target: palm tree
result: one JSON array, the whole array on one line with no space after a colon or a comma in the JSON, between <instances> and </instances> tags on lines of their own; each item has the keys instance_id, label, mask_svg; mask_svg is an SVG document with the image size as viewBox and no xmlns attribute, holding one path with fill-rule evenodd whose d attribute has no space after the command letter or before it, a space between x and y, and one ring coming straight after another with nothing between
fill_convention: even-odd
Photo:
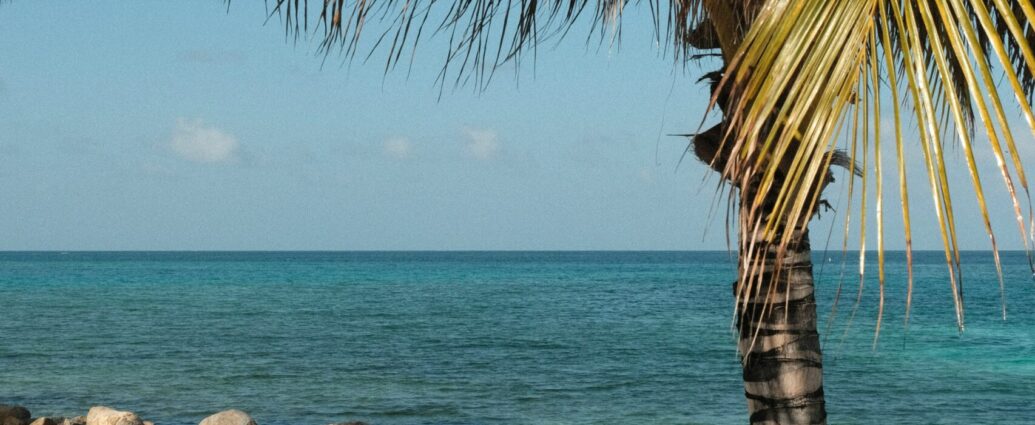
<instances>
[{"instance_id":1,"label":"palm tree","mask_svg":"<svg viewBox=\"0 0 1035 425\"><path fill-rule=\"evenodd\" d=\"M826 423L808 224L823 204L822 190L833 181L831 165L843 166L862 179L860 284L865 246L868 185L873 185L880 296L876 344L884 305L884 161L881 144L893 142L907 259L911 269L910 199L907 184L906 154L921 156L944 250L959 329L964 326L959 247L943 148L953 138L961 148L993 252L998 250L973 149L976 131L983 132L1012 201L1012 208L1024 246L1028 249L1031 204L1028 186L1004 103L1010 94L1035 135L1035 117L1030 110L1035 83L1035 9L1029 0L671 0L644 0L654 19L655 33L666 36L678 62L706 55L717 56L722 66L705 76L713 82L709 106L722 111L722 122L691 137L691 150L724 177L730 188L728 202L737 226L739 261L733 292L746 397L751 423ZM287 32L296 36L317 33L324 53L357 54L367 21L380 21L380 28L369 38L371 47L387 49L386 70L398 65L431 32L443 33L450 39L441 78L484 86L503 62L517 61L547 39L563 36L574 28L589 28L604 40L620 36L623 11L631 3L621 0L369 0L308 2L304 0L267 0L272 14L280 14ZM905 140L906 120L915 122L918 140ZM893 134L886 134L880 123L891 109ZM907 298L912 299L912 275L910 270ZM855 190L855 177L848 178L848 192Z\"/></svg>"}]
</instances>

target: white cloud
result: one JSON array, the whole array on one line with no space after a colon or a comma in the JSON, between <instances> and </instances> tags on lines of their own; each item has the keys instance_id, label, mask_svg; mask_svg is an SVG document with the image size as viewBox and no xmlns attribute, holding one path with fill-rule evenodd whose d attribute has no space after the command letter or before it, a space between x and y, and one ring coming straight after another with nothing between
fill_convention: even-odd
<instances>
[{"instance_id":1,"label":"white cloud","mask_svg":"<svg viewBox=\"0 0 1035 425\"><path fill-rule=\"evenodd\" d=\"M497 156L501 148L498 136L496 132L492 130L483 129L465 128L464 133L467 140L465 146L465 152L469 155L479 160L488 160Z\"/></svg>"},{"instance_id":2,"label":"white cloud","mask_svg":"<svg viewBox=\"0 0 1035 425\"><path fill-rule=\"evenodd\" d=\"M655 176L653 171L648 168L641 168L639 172L639 179L644 183L653 184L655 180Z\"/></svg>"},{"instance_id":3,"label":"white cloud","mask_svg":"<svg viewBox=\"0 0 1035 425\"><path fill-rule=\"evenodd\" d=\"M413 150L411 141L405 137L392 137L383 141L383 150L384 154L390 157L401 160L410 158Z\"/></svg>"},{"instance_id":4,"label":"white cloud","mask_svg":"<svg viewBox=\"0 0 1035 425\"><path fill-rule=\"evenodd\" d=\"M170 147L174 153L187 160L202 163L211 163L230 162L238 159L239 144L236 137L217 128L207 125L200 120L190 120L182 118L178 118L170 143Z\"/></svg>"}]
</instances>

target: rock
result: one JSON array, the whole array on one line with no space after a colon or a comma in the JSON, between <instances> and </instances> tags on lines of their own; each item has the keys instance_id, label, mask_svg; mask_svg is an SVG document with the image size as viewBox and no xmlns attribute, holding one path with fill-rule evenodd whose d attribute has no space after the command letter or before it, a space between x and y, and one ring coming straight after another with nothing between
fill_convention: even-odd
<instances>
[{"instance_id":1,"label":"rock","mask_svg":"<svg viewBox=\"0 0 1035 425\"><path fill-rule=\"evenodd\" d=\"M58 425L54 419L46 417L41 417L43 418L38 418L29 424L32 425Z\"/></svg>"},{"instance_id":2,"label":"rock","mask_svg":"<svg viewBox=\"0 0 1035 425\"><path fill-rule=\"evenodd\" d=\"M242 411L234 409L222 411L202 420L198 425L257 425L255 421L246 413Z\"/></svg>"},{"instance_id":3,"label":"rock","mask_svg":"<svg viewBox=\"0 0 1035 425\"><path fill-rule=\"evenodd\" d=\"M123 411L119 411L105 406L95 406L90 409L86 418L86 425L143 425L142 421L135 413Z\"/></svg>"},{"instance_id":4,"label":"rock","mask_svg":"<svg viewBox=\"0 0 1035 425\"><path fill-rule=\"evenodd\" d=\"M86 425L87 421L86 422L86 417L82 416L79 416L71 418L62 418L62 421L58 421L58 425Z\"/></svg>"},{"instance_id":5,"label":"rock","mask_svg":"<svg viewBox=\"0 0 1035 425\"><path fill-rule=\"evenodd\" d=\"M143 425L155 425L154 422L150 421L143 421Z\"/></svg>"},{"instance_id":6,"label":"rock","mask_svg":"<svg viewBox=\"0 0 1035 425\"><path fill-rule=\"evenodd\" d=\"M24 407L16 405L0 405L0 424L5 425L27 425L31 417L29 410Z\"/></svg>"}]
</instances>

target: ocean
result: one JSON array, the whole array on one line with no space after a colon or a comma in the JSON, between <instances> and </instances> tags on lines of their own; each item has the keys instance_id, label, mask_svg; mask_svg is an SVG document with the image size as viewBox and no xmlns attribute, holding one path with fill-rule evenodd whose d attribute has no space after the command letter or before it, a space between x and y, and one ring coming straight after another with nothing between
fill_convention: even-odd
<instances>
[{"instance_id":1,"label":"ocean","mask_svg":"<svg viewBox=\"0 0 1035 425\"><path fill-rule=\"evenodd\" d=\"M25 405L38 415L83 415L91 405L110 405L164 425L195 424L213 412L234 407L249 412L260 425L325 424L357 419L376 424L734 424L748 421L732 325L732 291L736 267L727 252L0 252L0 403ZM850 321L858 285L856 253L843 264L840 253L815 253L828 415L830 424L914 423L921 424L1035 424L1035 283L1023 252L1002 252L1008 319L1002 320L999 287L990 252L964 252L965 333L956 327L944 258L940 252L919 252L915 262L915 296L908 329L903 323L906 271L902 252L887 254L887 307L878 345L873 347L878 288L875 255L870 254L864 296ZM835 318L830 322L834 294L845 285Z\"/></svg>"}]
</instances>

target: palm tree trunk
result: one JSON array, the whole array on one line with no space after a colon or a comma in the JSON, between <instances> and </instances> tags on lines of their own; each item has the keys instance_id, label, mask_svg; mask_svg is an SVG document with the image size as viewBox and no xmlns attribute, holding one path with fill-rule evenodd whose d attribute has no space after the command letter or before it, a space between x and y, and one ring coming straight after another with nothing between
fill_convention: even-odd
<instances>
[{"instance_id":1,"label":"palm tree trunk","mask_svg":"<svg viewBox=\"0 0 1035 425\"><path fill-rule=\"evenodd\" d=\"M773 217L773 199L769 195L759 211L753 211L749 201L759 193L758 176L739 175L751 167L728 167L733 147L726 142L737 139L727 133L730 123L725 121L693 138L695 154L740 189L740 255L738 280L734 285L737 325L740 335L739 350L751 424L827 424L822 379L822 359L818 331L810 246L806 220L798 228L784 247L779 245L780 235L768 239L750 230L755 218L764 217L768 220L783 220ZM728 119L730 88L719 84L723 70L736 54L740 42L753 23L761 2L733 2L725 0L704 0L702 5L709 18L700 32L714 34L723 55L724 67L713 76L712 96ZM832 181L828 173L815 189L814 196L818 198L826 184ZM810 205L816 205L817 199L808 199ZM752 161L739 158L748 166Z\"/></svg>"},{"instance_id":2,"label":"palm tree trunk","mask_svg":"<svg viewBox=\"0 0 1035 425\"><path fill-rule=\"evenodd\" d=\"M743 376L751 424L826 424L826 417L822 379L822 360L818 332L810 247L807 229L796 232L786 250L780 254L777 244L765 240L742 245L739 279L735 287L738 303L737 310L738 328L740 332L739 348L743 369ZM745 267L750 267L744 249L755 249L755 267L762 266L762 273L745 273ZM744 278L753 274L755 279Z\"/></svg>"}]
</instances>

